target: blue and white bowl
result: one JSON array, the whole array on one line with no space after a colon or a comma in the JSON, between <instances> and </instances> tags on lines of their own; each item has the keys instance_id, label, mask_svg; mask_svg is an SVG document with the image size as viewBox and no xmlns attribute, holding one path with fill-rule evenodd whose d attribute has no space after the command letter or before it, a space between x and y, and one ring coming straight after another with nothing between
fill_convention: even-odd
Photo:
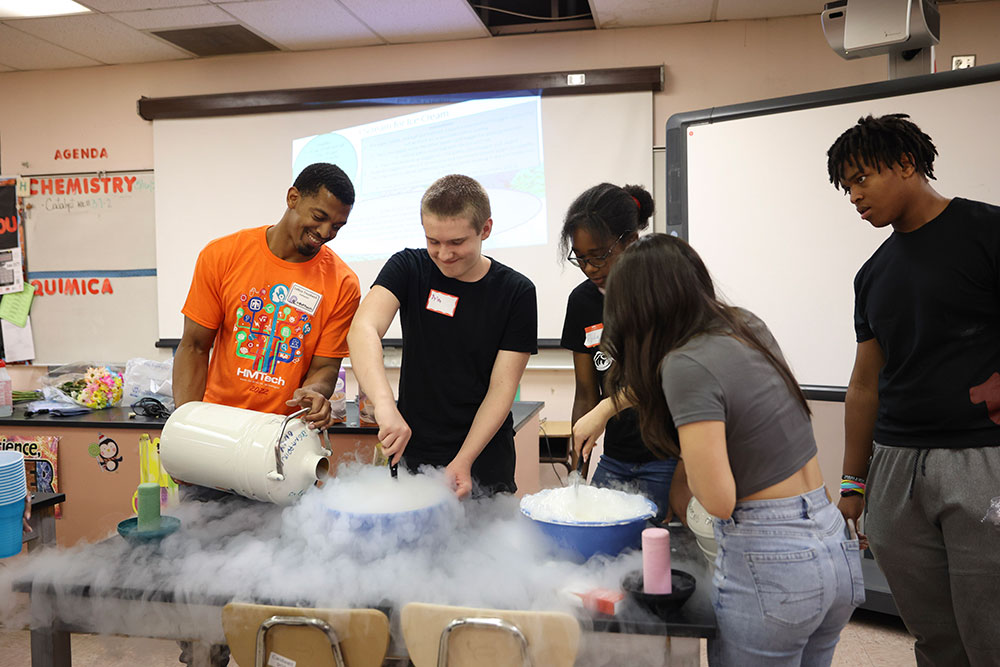
<instances>
[{"instance_id":1,"label":"blue and white bowl","mask_svg":"<svg viewBox=\"0 0 1000 667\"><path fill-rule=\"evenodd\" d=\"M522 506L521 513L529 519L550 539L560 555L579 562L585 561L595 555L602 554L615 557L627 549L640 549L642 532L647 526L647 520L657 514L656 504L646 499L646 510L639 515L614 521L566 521L544 520L533 517L530 511Z\"/></svg>"}]
</instances>

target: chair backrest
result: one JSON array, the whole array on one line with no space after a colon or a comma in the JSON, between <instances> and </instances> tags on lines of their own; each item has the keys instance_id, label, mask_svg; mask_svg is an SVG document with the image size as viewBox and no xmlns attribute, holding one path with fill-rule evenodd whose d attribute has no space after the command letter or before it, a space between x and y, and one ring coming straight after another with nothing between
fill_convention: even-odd
<instances>
[{"instance_id":1,"label":"chair backrest","mask_svg":"<svg viewBox=\"0 0 1000 667\"><path fill-rule=\"evenodd\" d=\"M444 634L448 643L448 667L481 667L486 664L495 667L522 667L521 646L516 634L503 629L504 623L472 623L449 632L449 624L458 619L497 619L515 627L526 640L530 664L536 667L572 667L580 644L580 627L578 621L570 614L557 612L484 609L438 605L425 603L409 603L402 608L401 623L408 654L415 667L435 667L438 663L441 639Z\"/></svg>"},{"instance_id":2,"label":"chair backrest","mask_svg":"<svg viewBox=\"0 0 1000 667\"><path fill-rule=\"evenodd\" d=\"M247 667L255 665L257 634L262 625L273 617L295 617L305 619L316 619L329 625L339 640L339 646L346 667L380 667L384 661L389 641L389 624L385 613L374 609L313 609L237 603L229 603L223 609L222 616L223 628L233 656L238 663ZM337 665L326 633L311 625L291 626L280 624L272 626L267 634L264 657L265 665L272 651L301 665L318 666Z\"/></svg>"}]
</instances>

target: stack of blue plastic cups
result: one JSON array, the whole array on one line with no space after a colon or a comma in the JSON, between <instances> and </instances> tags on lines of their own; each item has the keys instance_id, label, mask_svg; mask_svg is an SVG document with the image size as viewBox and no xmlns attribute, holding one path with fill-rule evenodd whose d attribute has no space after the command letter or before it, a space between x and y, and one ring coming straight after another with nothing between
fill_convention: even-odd
<instances>
[{"instance_id":1,"label":"stack of blue plastic cups","mask_svg":"<svg viewBox=\"0 0 1000 667\"><path fill-rule=\"evenodd\" d=\"M20 553L22 542L22 521L27 493L24 459L22 452L3 450L0 454L0 558L6 558Z\"/></svg>"}]
</instances>

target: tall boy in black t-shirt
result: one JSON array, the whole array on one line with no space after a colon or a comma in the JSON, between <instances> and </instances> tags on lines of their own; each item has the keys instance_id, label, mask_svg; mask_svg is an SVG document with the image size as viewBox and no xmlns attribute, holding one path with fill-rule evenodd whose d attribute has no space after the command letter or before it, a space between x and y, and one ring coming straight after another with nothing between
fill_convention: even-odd
<instances>
[{"instance_id":1,"label":"tall boy in black t-shirt","mask_svg":"<svg viewBox=\"0 0 1000 667\"><path fill-rule=\"evenodd\" d=\"M373 403L383 450L394 463L402 460L411 471L425 464L444 467L458 496L469 494L475 480L483 492L515 492L513 426L510 409L529 356L537 351L537 313L535 287L524 275L482 254L482 244L491 234L492 222L488 196L480 184L467 176L449 175L433 183L421 200L421 217L428 249L406 249L389 258L356 314L348 338L354 375ZM398 310L404 338L397 405L384 369L381 340Z\"/></svg>"},{"instance_id":2,"label":"tall boy in black t-shirt","mask_svg":"<svg viewBox=\"0 0 1000 667\"><path fill-rule=\"evenodd\" d=\"M875 118L867 116L838 138L828 152L829 176L834 185L845 190L862 219L878 229L892 225L893 232L855 276L857 355L846 397L846 445L840 510L855 521L867 504L866 527L873 553L885 575L901 616L915 639L917 665L1000 665L1000 530L982 521L993 497L1000 495L1000 207L938 194L929 184L936 149L928 136L902 113Z\"/></svg>"}]
</instances>

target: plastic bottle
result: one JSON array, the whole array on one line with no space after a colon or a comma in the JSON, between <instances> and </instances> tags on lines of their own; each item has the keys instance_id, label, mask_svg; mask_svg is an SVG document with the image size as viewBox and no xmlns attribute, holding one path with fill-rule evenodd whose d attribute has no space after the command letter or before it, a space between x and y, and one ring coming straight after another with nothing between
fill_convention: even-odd
<instances>
[{"instance_id":1,"label":"plastic bottle","mask_svg":"<svg viewBox=\"0 0 1000 667\"><path fill-rule=\"evenodd\" d=\"M0 418L11 416L13 411L12 386L12 382L6 367L5 361L0 358Z\"/></svg>"}]
</instances>

